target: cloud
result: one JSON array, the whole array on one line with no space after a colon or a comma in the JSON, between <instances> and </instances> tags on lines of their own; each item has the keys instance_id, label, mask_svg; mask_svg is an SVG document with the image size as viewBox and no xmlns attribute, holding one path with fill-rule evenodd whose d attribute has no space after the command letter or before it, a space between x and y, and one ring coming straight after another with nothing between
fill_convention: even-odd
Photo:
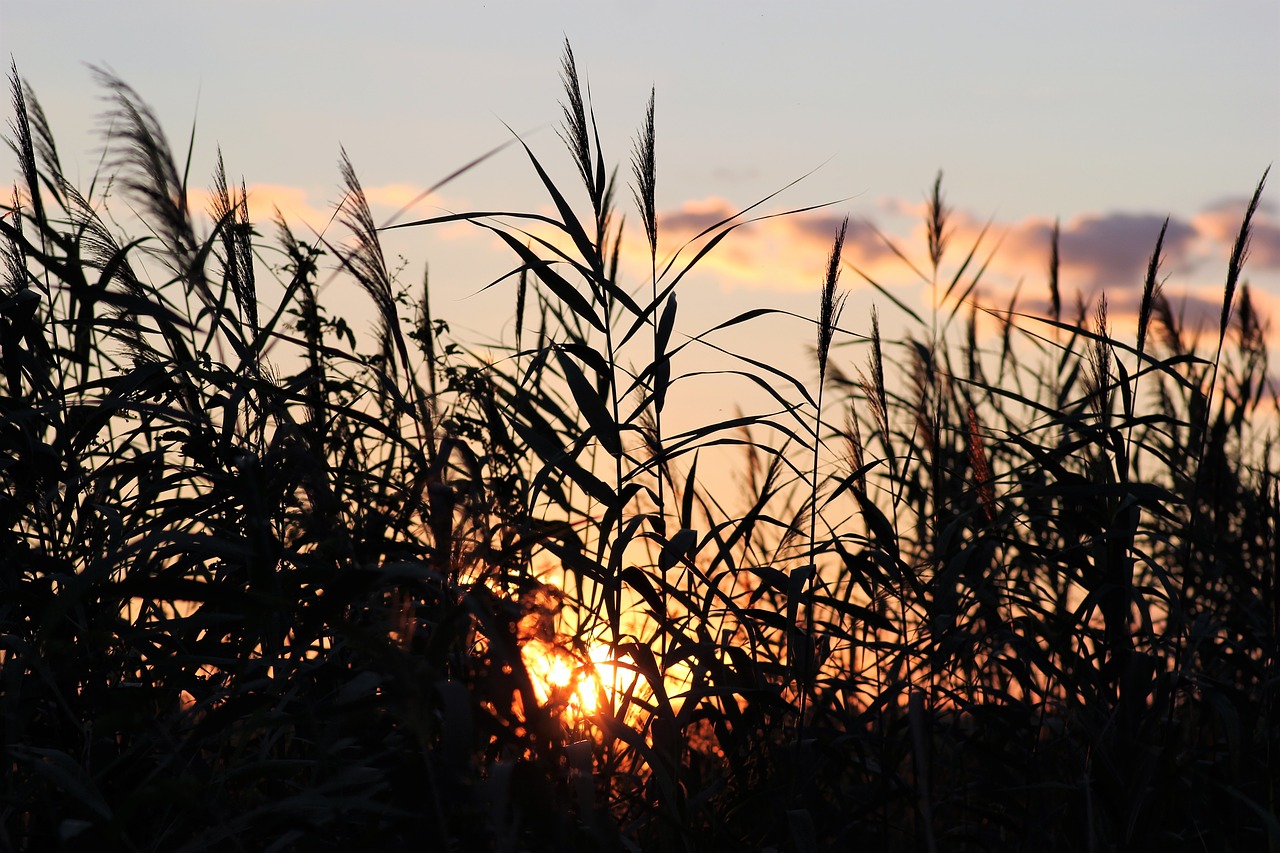
<instances>
[{"instance_id":1,"label":"cloud","mask_svg":"<svg viewBox=\"0 0 1280 853\"><path fill-rule=\"evenodd\" d=\"M1250 252L1247 264L1253 268L1263 268L1269 271L1280 271L1280 225L1272 222L1259 222L1254 225L1250 241Z\"/></svg>"},{"instance_id":2,"label":"cloud","mask_svg":"<svg viewBox=\"0 0 1280 853\"><path fill-rule=\"evenodd\" d=\"M704 199L688 201L675 211L658 211L658 225L661 233L675 232L676 237L682 241L692 238L699 233L734 215L737 211L725 199L713 196Z\"/></svg>"},{"instance_id":3,"label":"cloud","mask_svg":"<svg viewBox=\"0 0 1280 853\"><path fill-rule=\"evenodd\" d=\"M301 187L272 184L251 184L246 187L250 220L262 224L275 218L275 211L279 210L288 225L301 235L309 229L319 232L324 231L333 216L334 208L332 204L312 201L307 190ZM205 188L192 188L188 194L188 205L193 212L211 215L213 194ZM239 196L239 187L232 187L233 196Z\"/></svg>"},{"instance_id":4,"label":"cloud","mask_svg":"<svg viewBox=\"0 0 1280 853\"><path fill-rule=\"evenodd\" d=\"M1060 255L1062 267L1067 274L1079 277L1081 286L1089 290L1112 286L1135 286L1142 281L1165 217L1153 214L1109 213L1101 215L1089 215L1075 219L1060 231ZM1184 221L1170 218L1162 249L1166 268L1183 266L1197 234L1196 230Z\"/></svg>"},{"instance_id":5,"label":"cloud","mask_svg":"<svg viewBox=\"0 0 1280 853\"><path fill-rule=\"evenodd\" d=\"M1176 289L1165 293L1173 316L1177 320L1185 342L1211 346L1216 342L1222 316L1223 296L1222 286L1218 285ZM1270 340L1271 318L1280 316L1280 300L1270 293L1259 288L1248 288L1247 292L1255 316L1260 318L1263 329ZM1121 317L1135 326L1140 302L1140 295L1129 295L1120 306ZM1229 320L1230 335L1238 335L1241 306L1246 290L1242 288L1235 293Z\"/></svg>"},{"instance_id":6,"label":"cloud","mask_svg":"<svg viewBox=\"0 0 1280 853\"><path fill-rule=\"evenodd\" d=\"M1084 215L1060 224L1059 246L1060 278L1064 289L1078 289L1091 293L1104 289L1140 286L1164 219L1161 215L1146 213L1111 212ZM992 264L991 270L1011 277L1038 276L1047 279L1050 262L1053 222L1047 218L1032 217L1014 223L993 225L991 231L1002 242ZM1196 228L1182 220L1170 218L1163 246L1163 271L1182 269L1187 266L1199 235ZM959 213L951 242L967 246L975 239L982 225L968 213Z\"/></svg>"},{"instance_id":7,"label":"cloud","mask_svg":"<svg viewBox=\"0 0 1280 853\"><path fill-rule=\"evenodd\" d=\"M871 223L864 219L850 218L842 255L845 261L863 269L875 267L881 264L894 262L896 255L887 245ZM800 239L813 248L824 247L829 251L844 217L831 213L812 213L784 220L784 225L796 239Z\"/></svg>"},{"instance_id":8,"label":"cloud","mask_svg":"<svg viewBox=\"0 0 1280 853\"><path fill-rule=\"evenodd\" d=\"M844 214L825 210L769 219L744 226L699 263L723 276L725 285L797 290L818 289L825 260ZM1139 290L1165 216L1157 213L1116 211L1081 215L1060 224L1060 280L1064 292L1080 291L1087 295L1104 290ZM984 278L996 286L1011 287L1017 280L1047 280L1053 221L1045 217L1031 217L1010 222L987 222L968 210L951 211L947 257L953 269L982 236L973 270L986 261ZM877 199L870 218L851 218L844 248L844 261L881 283L920 284L920 280L894 251L895 247L919 269L927 271L926 240L919 202L896 198ZM1162 249L1162 274L1186 272L1234 236L1225 224L1240 219L1232 209L1222 209L1187 220L1171 216ZM708 197L659 214L660 243L673 248L733 216L739 210L721 197ZM1255 268L1280 264L1280 227L1259 217L1256 221L1251 262ZM917 223L908 233L879 232L875 221L900 219L906 214Z\"/></svg>"},{"instance_id":9,"label":"cloud","mask_svg":"<svg viewBox=\"0 0 1280 853\"><path fill-rule=\"evenodd\" d=\"M816 291L821 285L828 255L845 213L831 208L770 218L777 208L759 208L736 220L741 209L720 196L709 196L658 213L660 259L681 249L673 270L680 270L706 242L706 236L682 249L700 233L727 220L744 223L698 262L696 271L728 289L740 287L788 292ZM1065 314L1072 316L1077 292L1088 304L1106 290L1117 318L1136 309L1145 270L1165 215L1146 211L1108 211L1083 214L1062 222L1060 236L1061 283ZM1052 222L1047 216L989 222L968 209L954 208L949 218L949 242L941 273L946 281L987 228L966 277L984 267L980 296L986 304L1005 304L1019 281L1025 283L1019 303L1029 309L1046 297ZM841 285L851 290L866 286L853 268L887 288L904 289L903 298L914 304L924 281L895 253L895 247L918 269L928 273L922 202L904 197L882 197L850 218L843 254L846 265ZM1171 217L1163 248L1162 278L1186 292L1213 281L1218 288L1231 245L1239 229L1247 198L1227 198L1206 206L1189 218ZM256 183L248 187L251 219L267 226L276 207L300 236L316 230L341 241L331 222L338 189L326 200L302 187ZM424 189L407 183L365 187L377 222L404 222L442 214L446 208L466 209L466 201L422 195ZM1254 218L1246 275L1280 271L1280 216L1264 203ZM649 268L647 246L637 228L624 242L623 269L644 279ZM449 240L474 238L476 231L462 223L435 229L434 233ZM1214 317L1216 296L1207 294L1204 306L1188 303L1188 317ZM190 199L194 211L209 210L209 192L198 191ZM564 235L549 230L546 237L557 245ZM481 251L502 250L494 243Z\"/></svg>"},{"instance_id":10,"label":"cloud","mask_svg":"<svg viewBox=\"0 0 1280 853\"><path fill-rule=\"evenodd\" d=\"M1089 319L1100 295L1106 293L1113 334L1129 337L1135 332L1146 268L1164 217L1152 213L1113 212L1082 215L1062 224L1060 237L1063 320L1073 322L1082 303ZM1171 217L1163 248L1160 281L1173 313L1186 335L1216 335L1221 316L1226 257L1238 232L1247 199L1212 205L1189 218ZM1047 286L1052 220L1033 217L1011 223L992 225L1004 238L990 266L983 303L1002 307L1011 298L1013 282L1025 281L1016 310L1044 317L1051 311ZM1267 209L1261 207L1255 218L1246 275L1280 270L1280 232ZM1253 307L1264 317L1280 316L1280 300L1262 286L1251 288ZM970 213L956 213L954 240L962 245L975 237L982 225ZM1232 316L1240 306L1238 290Z\"/></svg>"},{"instance_id":11,"label":"cloud","mask_svg":"<svg viewBox=\"0 0 1280 853\"><path fill-rule=\"evenodd\" d=\"M332 231L336 206L341 197L336 188L331 198L317 199L304 187L274 184L248 184L247 189L250 218L256 223L265 223L275 218L275 210L279 210L288 225L300 236L310 232L327 233ZM394 215L397 223L444 214L445 202L436 194L424 194L424 188L405 184L390 184L363 188L378 225L386 224ZM212 206L212 192L197 187L189 193L188 203L193 212L208 213Z\"/></svg>"},{"instance_id":12,"label":"cloud","mask_svg":"<svg viewBox=\"0 0 1280 853\"><path fill-rule=\"evenodd\" d=\"M1280 271L1280 220L1277 216L1275 206L1263 201L1252 221L1246 270L1267 271ZM1223 257L1229 252L1238 234L1248 203L1248 198L1239 197L1222 200L1208 206L1193 219L1194 226L1203 234L1218 243Z\"/></svg>"},{"instance_id":13,"label":"cloud","mask_svg":"<svg viewBox=\"0 0 1280 853\"><path fill-rule=\"evenodd\" d=\"M844 217L841 212L813 211L802 214L775 217L744 224L699 261L699 267L719 273L725 286L762 287L787 291L816 289L820 286L827 258ZM671 251L737 214L740 210L719 196L689 201L680 208L659 213L659 245ZM868 221L850 218L842 256L845 261L874 276L890 265L899 267L901 263ZM762 215L755 209L747 217ZM693 257L686 249L683 257Z\"/></svg>"}]
</instances>

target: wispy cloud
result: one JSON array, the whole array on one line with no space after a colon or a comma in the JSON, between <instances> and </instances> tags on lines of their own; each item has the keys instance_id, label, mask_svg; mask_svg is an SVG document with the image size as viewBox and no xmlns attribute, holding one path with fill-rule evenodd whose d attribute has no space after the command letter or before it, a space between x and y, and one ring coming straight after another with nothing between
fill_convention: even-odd
<instances>
[{"instance_id":1,"label":"wispy cloud","mask_svg":"<svg viewBox=\"0 0 1280 853\"><path fill-rule=\"evenodd\" d=\"M699 262L699 268L719 274L726 287L742 286L790 291L815 289L821 284L823 268L834 236L840 229L845 214L829 211L772 218L744 225ZM688 202L680 208L659 213L659 242L666 251L674 251L704 231L733 216L740 211L723 198L712 197ZM850 220L843 253L845 260L865 271L876 271L898 260L866 220Z\"/></svg>"},{"instance_id":2,"label":"wispy cloud","mask_svg":"<svg viewBox=\"0 0 1280 853\"><path fill-rule=\"evenodd\" d=\"M1113 212L1080 216L1060 225L1059 249L1062 280L1068 286L1091 292L1106 288L1140 287L1152 251L1164 220L1163 216L1147 213ZM1053 225L1048 219L1028 219L1008 225L995 265L1000 271L1014 275L1045 270L1049 260ZM1198 233L1189 223L1171 217L1164 243L1165 270L1185 268Z\"/></svg>"},{"instance_id":3,"label":"wispy cloud","mask_svg":"<svg viewBox=\"0 0 1280 853\"><path fill-rule=\"evenodd\" d=\"M248 203L251 218L259 223L273 218L277 209L291 227L323 233L330 229L341 195L336 191L328 198L299 186L260 183L247 185ZM421 187L405 184L390 184L363 188L378 223L382 224L395 215L398 222L441 215L447 203L437 194L426 195ZM211 206L211 195L208 190L197 188L190 192L188 201L193 211L207 212Z\"/></svg>"},{"instance_id":4,"label":"wispy cloud","mask_svg":"<svg viewBox=\"0 0 1280 853\"><path fill-rule=\"evenodd\" d=\"M279 211L291 228L300 229L300 234L310 229L318 233L325 231L333 217L334 207L332 203L314 199L306 189L295 186L272 184L251 184L246 187L250 217L254 222L263 223L275 218L275 211ZM194 213L209 213L213 206L211 191L194 186L188 193L188 204ZM238 194L239 187L232 187Z\"/></svg>"},{"instance_id":5,"label":"wispy cloud","mask_svg":"<svg viewBox=\"0 0 1280 853\"><path fill-rule=\"evenodd\" d=\"M659 227L662 232L670 234L677 240L682 242L732 216L738 212L727 200L714 196L703 199L689 201L676 210L658 212Z\"/></svg>"},{"instance_id":6,"label":"wispy cloud","mask_svg":"<svg viewBox=\"0 0 1280 853\"><path fill-rule=\"evenodd\" d=\"M753 223L732 236L701 263L721 276L725 286L765 287L786 290L818 288L821 265L844 212L820 211ZM1165 215L1146 211L1111 211L1078 215L1060 224L1060 269L1063 288L1090 296L1105 289L1123 301L1123 293L1139 290ZM950 222L951 261L954 265L987 229L977 256L984 262L995 248L985 275L993 287L1011 287L1015 281L1047 278L1053 220L1044 216L989 223L969 210L953 210ZM925 265L923 225L877 234L877 220L900 221L904 215L919 218L919 202L887 197L879 201L868 218L851 220L845 247L846 261L874 278L895 282L919 281L886 243L886 238L920 269ZM1238 230L1246 200L1231 200L1210 205L1189 218L1172 216L1164 239L1162 273L1195 277L1197 270L1225 256ZM727 200L711 196L659 214L660 242L669 250L738 211ZM1272 210L1264 208L1255 219L1248 269L1256 273L1280 271L1280 223Z\"/></svg>"},{"instance_id":7,"label":"wispy cloud","mask_svg":"<svg viewBox=\"0 0 1280 853\"><path fill-rule=\"evenodd\" d=\"M1260 206L1252 222L1248 266L1254 270L1280 271L1280 220L1276 205L1264 201ZM1223 247L1223 257L1228 252L1238 233L1249 199L1244 197L1225 199L1208 206L1193 218L1193 223L1199 232L1209 237Z\"/></svg>"},{"instance_id":8,"label":"wispy cloud","mask_svg":"<svg viewBox=\"0 0 1280 853\"><path fill-rule=\"evenodd\" d=\"M698 262L698 275L725 287L802 293L819 289L831 243L844 217L844 210L820 210L747 222ZM1078 295L1089 304L1105 289L1116 323L1137 312L1145 269L1165 216L1154 212L1113 211L1083 214L1060 223L1061 281L1069 317ZM1016 284L1023 282L1018 307L1032 312L1048 310L1047 277L1053 221L1045 216L989 222L970 210L955 209L950 218L950 253L944 261L944 276L949 275L987 227L969 275L986 263L979 295L987 305L1006 305ZM1189 326L1215 323L1221 309L1221 274L1248 200L1231 198L1209 204L1190 217L1170 217L1161 272L1175 310L1183 313ZM888 196L871 204L863 218L851 218L844 246L844 261L888 288L919 288L921 280L887 243L887 239L919 269L928 270L920 201ZM337 198L295 186L255 184L248 186L250 215L260 226L268 223L277 207L298 233L322 232L341 242L331 223ZM732 218L742 209L715 195L658 213L659 254L667 257L706 229ZM446 209L465 209L465 201L422 195L422 188L404 183L365 187L375 218L382 223L398 213L399 222L439 215ZM1273 275L1280 270L1280 220L1275 207L1264 205L1255 217L1246 274ZM469 242L467 252L492 252L495 269L505 261L503 246L463 223L432 230L438 237ZM649 267L644 238L638 232L624 243L624 267L638 276ZM1254 300L1263 312L1280 305L1263 287L1254 287ZM199 190L189 198L194 210L209 210L209 193ZM706 237L683 249L676 269L692 258ZM841 281L845 287L858 288L860 277L850 274ZM909 302L919 297L919 290L902 294ZM555 244L563 236L549 231L546 237ZM776 211L757 208L747 218Z\"/></svg>"},{"instance_id":9,"label":"wispy cloud","mask_svg":"<svg viewBox=\"0 0 1280 853\"><path fill-rule=\"evenodd\" d=\"M843 249L844 258L860 268L868 268L895 261L895 255L869 221L850 219ZM793 238L797 238L812 246L828 248L834 236L839 230L844 217L833 213L818 213L783 221Z\"/></svg>"}]
</instances>

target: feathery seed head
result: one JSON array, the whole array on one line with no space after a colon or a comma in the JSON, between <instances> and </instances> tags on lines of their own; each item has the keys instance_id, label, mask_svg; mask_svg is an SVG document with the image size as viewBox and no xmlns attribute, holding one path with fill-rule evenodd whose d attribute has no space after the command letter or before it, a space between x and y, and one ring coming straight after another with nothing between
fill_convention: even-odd
<instances>
[{"instance_id":1,"label":"feathery seed head","mask_svg":"<svg viewBox=\"0 0 1280 853\"><path fill-rule=\"evenodd\" d=\"M655 113L655 92L651 89L645 122L635 142L632 167L635 181L633 192L637 207L639 208L652 255L656 255L657 226L656 221L656 166L654 117Z\"/></svg>"},{"instance_id":2,"label":"feathery seed head","mask_svg":"<svg viewBox=\"0 0 1280 853\"><path fill-rule=\"evenodd\" d=\"M847 294L837 294L836 289L840 272L842 249L847 231L848 217L846 217L835 240L829 258L821 296L818 344L817 352L818 356L820 382L825 381L827 361L831 344Z\"/></svg>"}]
</instances>

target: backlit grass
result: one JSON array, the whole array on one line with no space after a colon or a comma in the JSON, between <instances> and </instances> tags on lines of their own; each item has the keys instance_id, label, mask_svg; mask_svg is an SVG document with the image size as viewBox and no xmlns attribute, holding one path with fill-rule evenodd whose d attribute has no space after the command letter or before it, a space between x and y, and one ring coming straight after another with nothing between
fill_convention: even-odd
<instances>
[{"instance_id":1,"label":"backlit grass","mask_svg":"<svg viewBox=\"0 0 1280 853\"><path fill-rule=\"evenodd\" d=\"M0 702L6 771L0 776L0 848L19 850L621 849L980 850L1280 849L1278 662L1276 403L1267 365L1267 321L1254 310L1243 272L1260 181L1225 270L1221 322L1198 341L1161 292L1163 233L1152 249L1134 338L1115 334L1104 299L1074 306L1058 284L1057 247L1027 282L1043 281L1052 309L1044 316L979 301L980 247L952 245L940 177L927 210L929 310L917 311L881 287L884 309L902 312L909 332L887 341L878 322L842 313L847 286L878 286L847 265L836 232L812 320L816 383L724 346L724 332L783 321L766 307L690 329L678 309L683 281L771 199L711 227L685 247L667 246L656 212L659 100L649 101L630 160L617 169L601 152L572 52L565 48L562 135L581 185L557 186L534 151L517 140L555 213L465 212L398 226L423 229L460 221L495 234L510 251L511 339L494 349L455 339L430 305L429 282L407 284L391 271L353 163L340 159L345 196L332 234L306 240L250 204L216 162L208 217L190 211L188 177L138 94L104 73L114 126L104 170L85 188L65 179L49 122L14 70L12 142L23 173L0 221L5 263L0 305ZM667 399L732 379L759 389L760 408L675 429ZM626 282L617 269L628 193L650 249L647 280ZM321 285L362 294L378 320L367 340L318 298ZM136 212L137 226L119 227L113 209ZM705 476L730 464L737 478Z\"/></svg>"}]
</instances>

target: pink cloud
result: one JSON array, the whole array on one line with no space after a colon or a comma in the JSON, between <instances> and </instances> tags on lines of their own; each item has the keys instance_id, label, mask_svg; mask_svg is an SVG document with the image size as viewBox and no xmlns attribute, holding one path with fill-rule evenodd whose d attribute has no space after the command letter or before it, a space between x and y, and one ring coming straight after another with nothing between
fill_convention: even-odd
<instances>
[{"instance_id":1,"label":"pink cloud","mask_svg":"<svg viewBox=\"0 0 1280 853\"><path fill-rule=\"evenodd\" d=\"M820 272L843 215L833 211L816 211L754 223L731 237L703 262L743 284L793 290L819 287ZM1164 216L1150 213L1112 212L1083 215L1060 224L1060 279L1064 292L1126 288L1139 289ZM991 222L977 252L979 264L999 245L987 268L986 277L1007 286L1020 279L1047 279L1053 221L1042 216L1008 223ZM927 272L925 227L919 223L909 235L889 233L882 237L869 220L851 219L844 249L845 261L879 281L908 282L920 281L885 242L885 236L918 268ZM659 215L660 240L667 246L677 245L737 212L726 200L714 197L688 203L684 207ZM1186 270L1196 257L1201 241L1221 236L1209 223L1171 218L1163 243L1163 272ZM988 222L965 210L950 212L948 252L942 265L954 267L978 240ZM1267 222L1255 228L1253 263L1267 265L1280 250L1280 234ZM918 202L887 198L876 202L877 218L923 212ZM778 271L791 270L780 285Z\"/></svg>"},{"instance_id":2,"label":"pink cloud","mask_svg":"<svg viewBox=\"0 0 1280 853\"><path fill-rule=\"evenodd\" d=\"M1064 289L1078 289L1088 292L1119 287L1140 287L1164 217L1156 214L1115 212L1102 214L1087 214L1060 224L1059 246L1060 280ZM992 226L991 235L1002 242L991 269L1011 277L1038 276L1047 279L1051 252L1053 221L1046 218L1032 217L1012 224ZM1193 225L1171 217L1163 246L1163 270L1182 268L1187 264L1198 234ZM974 240L982 224L968 214L959 214L952 240L966 246Z\"/></svg>"},{"instance_id":3,"label":"pink cloud","mask_svg":"<svg viewBox=\"0 0 1280 853\"><path fill-rule=\"evenodd\" d=\"M1252 220L1248 256L1245 268L1261 271L1280 271L1280 218L1276 218L1276 206L1263 202ZM1221 257L1225 258L1238 235L1248 203L1246 198L1232 198L1210 205L1194 217L1193 223L1200 232L1219 244Z\"/></svg>"},{"instance_id":4,"label":"pink cloud","mask_svg":"<svg viewBox=\"0 0 1280 853\"><path fill-rule=\"evenodd\" d=\"M739 212L727 200L714 196L703 199L689 201L674 211L663 211L658 213L658 225L660 233L674 233L674 237L682 242L692 238L702 231L713 226Z\"/></svg>"},{"instance_id":5,"label":"pink cloud","mask_svg":"<svg viewBox=\"0 0 1280 853\"><path fill-rule=\"evenodd\" d=\"M850 218L842 252L845 260L860 268L871 268L881 264L894 262L896 256L868 221ZM821 212L784 219L784 225L797 238L802 239L813 247L825 247L828 251L843 221L843 216L829 212Z\"/></svg>"},{"instance_id":6,"label":"pink cloud","mask_svg":"<svg viewBox=\"0 0 1280 853\"><path fill-rule=\"evenodd\" d=\"M699 261L697 271L711 275L726 287L745 287L795 292L819 289L830 247L844 217L843 211L824 209L746 223ZM1089 301L1105 289L1117 318L1136 308L1146 267L1164 216L1156 213L1122 211L1083 214L1060 224L1061 277L1065 315L1073 314L1076 291ZM917 286L922 282L885 242L885 236L919 269L928 272L921 201L886 196L873 202L870 218L851 218L844 248L846 271L841 284L852 290L865 285L848 267L855 267L886 287ZM987 262L980 294L988 305L1006 304L1016 282L1025 282L1019 305L1033 311L1042 300L1046 304L1052 218L1028 217L1020 220L990 223L968 275ZM1208 206L1189 219L1171 218L1165 240L1162 276L1193 277L1198 264L1223 262L1239 228L1246 200L1231 199ZM250 217L262 226L268 224L276 207L300 235L313 229L343 240L331 227L335 198L318 198L305 188L270 184L248 186ZM725 198L711 196L659 213L659 253L663 259L705 230L741 212ZM448 203L435 195L421 197L422 189L406 183L366 187L366 194L379 224L399 212L399 222L439 215L447 207L465 209L465 202ZM1247 272L1280 271L1280 219L1265 205L1256 213ZM949 221L949 243L942 270L944 278L952 274L988 222L971 211L953 208ZM648 249L638 229L624 241L624 266L630 275L648 276ZM1216 316L1215 297L1188 297L1188 316ZM475 235L475 229L460 223L434 232L451 240ZM209 210L209 192L196 191L190 199L193 210ZM676 269L692 258L702 241L682 250ZM750 212L748 218L777 212L764 207ZM547 238L558 245L562 236L548 231Z\"/></svg>"},{"instance_id":7,"label":"pink cloud","mask_svg":"<svg viewBox=\"0 0 1280 853\"><path fill-rule=\"evenodd\" d=\"M1280 269L1280 226L1272 222L1259 222L1254 225L1250 241L1250 251L1248 263L1256 268L1263 268L1274 271Z\"/></svg>"}]
</instances>

